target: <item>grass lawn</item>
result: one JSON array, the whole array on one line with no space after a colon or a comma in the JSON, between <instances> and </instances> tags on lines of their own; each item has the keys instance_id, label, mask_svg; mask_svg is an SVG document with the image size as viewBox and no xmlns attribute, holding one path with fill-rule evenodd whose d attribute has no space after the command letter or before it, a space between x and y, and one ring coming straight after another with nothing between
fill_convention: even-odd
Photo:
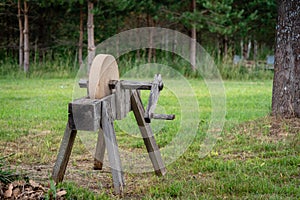
<instances>
[{"instance_id":1,"label":"grass lawn","mask_svg":"<svg viewBox=\"0 0 300 200\"><path fill-rule=\"evenodd\" d=\"M300 199L300 121L294 120L288 120L280 121L269 116L271 105L272 82L270 80L253 82L249 81L225 81L226 99L226 121L222 133L212 151L205 158L199 158L200 145L211 118L210 95L203 81L193 79L189 81L199 105L200 116L199 127L189 127L196 130L196 136L190 146L178 159L167 166L167 174L162 177L156 177L153 172L143 173L124 173L126 185L123 198L150 199L266 199ZM13 154L8 160L11 166L28 175L34 180L42 182L46 187L51 182L49 178L54 164L67 120L67 105L72 99L74 79L2 79L0 83L0 144L1 152L0 157ZM119 198L113 195L111 175L107 167L102 171L93 171L93 158L78 137L77 137L67 170L64 182L56 187L67 189L67 199L88 199ZM181 117L180 104L176 99L176 95L166 88L162 91L158 108L167 112L176 114L177 121L167 122L153 122L153 127L159 147L165 147L175 135L180 127L178 121ZM133 133L136 128L126 127L129 123L116 122L117 138L120 147L130 151L134 149L138 151L145 151L142 139L129 134L131 129ZM126 119L130 122L131 115ZM146 94L142 99L146 101Z\"/></svg>"}]
</instances>

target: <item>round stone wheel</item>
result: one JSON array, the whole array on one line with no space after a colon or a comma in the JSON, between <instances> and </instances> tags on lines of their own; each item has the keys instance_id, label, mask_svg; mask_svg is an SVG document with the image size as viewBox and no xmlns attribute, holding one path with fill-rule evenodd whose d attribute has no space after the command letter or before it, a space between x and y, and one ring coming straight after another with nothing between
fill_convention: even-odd
<instances>
[{"instance_id":1,"label":"round stone wheel","mask_svg":"<svg viewBox=\"0 0 300 200\"><path fill-rule=\"evenodd\" d=\"M108 84L110 80L119 80L119 74L118 67L117 63L115 59L112 55L104 54L99 54L94 58L89 74L89 80L88 84L89 96L92 99L100 99L111 94L111 91Z\"/></svg>"}]
</instances>

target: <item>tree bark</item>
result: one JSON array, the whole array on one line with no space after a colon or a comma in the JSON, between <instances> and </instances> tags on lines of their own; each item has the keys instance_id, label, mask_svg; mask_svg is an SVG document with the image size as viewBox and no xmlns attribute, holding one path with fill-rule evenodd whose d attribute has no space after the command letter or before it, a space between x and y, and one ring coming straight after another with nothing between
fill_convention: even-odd
<instances>
[{"instance_id":1,"label":"tree bark","mask_svg":"<svg viewBox=\"0 0 300 200\"><path fill-rule=\"evenodd\" d=\"M135 34L136 32L136 46L138 47L136 51L136 59L139 63L140 59L140 36L139 29L136 29ZM138 19L139 21L139 18Z\"/></svg>"},{"instance_id":2,"label":"tree bark","mask_svg":"<svg viewBox=\"0 0 300 200\"><path fill-rule=\"evenodd\" d=\"M24 43L23 32L23 28L21 12L21 0L18 0L18 14L19 30L19 65L21 69L23 66L23 62L24 45L23 47Z\"/></svg>"},{"instance_id":3,"label":"tree bark","mask_svg":"<svg viewBox=\"0 0 300 200\"><path fill-rule=\"evenodd\" d=\"M257 61L255 60L257 60L258 50L258 45L257 40L254 40L254 42L253 47L254 45L253 50L253 60Z\"/></svg>"},{"instance_id":4,"label":"tree bark","mask_svg":"<svg viewBox=\"0 0 300 200\"><path fill-rule=\"evenodd\" d=\"M196 71L196 27L194 23L192 25L191 31L190 48L190 57L191 69L194 71ZM192 12L195 12L196 10L196 0L192 0L192 3L191 8Z\"/></svg>"},{"instance_id":5,"label":"tree bark","mask_svg":"<svg viewBox=\"0 0 300 200\"><path fill-rule=\"evenodd\" d=\"M24 0L24 71L26 74L29 70L29 30L28 13L28 4L26 0Z\"/></svg>"},{"instance_id":6,"label":"tree bark","mask_svg":"<svg viewBox=\"0 0 300 200\"><path fill-rule=\"evenodd\" d=\"M240 42L241 51L240 55L243 60L244 58L244 42L242 38Z\"/></svg>"},{"instance_id":7,"label":"tree bark","mask_svg":"<svg viewBox=\"0 0 300 200\"><path fill-rule=\"evenodd\" d=\"M250 57L251 48L252 44L251 41L249 38L248 43L247 50L246 57L247 61Z\"/></svg>"},{"instance_id":8,"label":"tree bark","mask_svg":"<svg viewBox=\"0 0 300 200\"><path fill-rule=\"evenodd\" d=\"M156 48L152 48L152 57L154 64L156 61ZM156 31L157 30L153 29L152 36L152 44L153 42L153 37L156 33ZM153 27L155 27L155 23L153 23Z\"/></svg>"},{"instance_id":9,"label":"tree bark","mask_svg":"<svg viewBox=\"0 0 300 200\"><path fill-rule=\"evenodd\" d=\"M94 16L93 11L94 3L92 1L88 1L88 20L87 24L88 34L88 73L89 71L91 66L94 58L95 56L95 52L94 35Z\"/></svg>"},{"instance_id":10,"label":"tree bark","mask_svg":"<svg viewBox=\"0 0 300 200\"><path fill-rule=\"evenodd\" d=\"M223 43L224 47L223 45L224 49L224 57L222 57L226 60L228 57L228 37L226 34L223 39Z\"/></svg>"},{"instance_id":11,"label":"tree bark","mask_svg":"<svg viewBox=\"0 0 300 200\"><path fill-rule=\"evenodd\" d=\"M178 43L177 38L177 31L175 31L174 35L174 39L172 47L172 60L174 61L176 54L175 56L175 52L177 51L177 41ZM166 44L168 42L167 40Z\"/></svg>"},{"instance_id":12,"label":"tree bark","mask_svg":"<svg viewBox=\"0 0 300 200\"><path fill-rule=\"evenodd\" d=\"M149 46L150 48L148 48L148 63L152 62L151 61L153 49L151 47L153 46L153 29L150 29L149 34ZM153 26L152 21L152 20L149 14L147 14L147 21L148 27L152 27Z\"/></svg>"},{"instance_id":13,"label":"tree bark","mask_svg":"<svg viewBox=\"0 0 300 200\"><path fill-rule=\"evenodd\" d=\"M286 118L296 117L300 118L300 1L278 0L278 17L276 41L275 54L274 76L273 85L272 108L272 114L276 116L280 116Z\"/></svg>"},{"instance_id":14,"label":"tree bark","mask_svg":"<svg viewBox=\"0 0 300 200\"><path fill-rule=\"evenodd\" d=\"M83 38L84 28L83 23L84 17L82 5L80 3L80 19L79 34L78 50L78 59L79 65L80 67L83 61L82 55L83 51Z\"/></svg>"}]
</instances>

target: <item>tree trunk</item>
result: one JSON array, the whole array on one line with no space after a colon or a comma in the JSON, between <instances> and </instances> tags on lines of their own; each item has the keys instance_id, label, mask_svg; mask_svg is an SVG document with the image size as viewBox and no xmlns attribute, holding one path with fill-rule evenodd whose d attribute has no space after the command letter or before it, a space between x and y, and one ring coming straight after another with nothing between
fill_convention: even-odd
<instances>
[{"instance_id":1,"label":"tree trunk","mask_svg":"<svg viewBox=\"0 0 300 200\"><path fill-rule=\"evenodd\" d=\"M175 31L174 35L174 39L172 47L172 60L174 61L176 54L175 56L175 52L177 51L177 41L178 43L177 38L177 31Z\"/></svg>"},{"instance_id":2,"label":"tree trunk","mask_svg":"<svg viewBox=\"0 0 300 200\"><path fill-rule=\"evenodd\" d=\"M244 43L242 38L240 42L241 51L240 55L243 60L244 58Z\"/></svg>"},{"instance_id":3,"label":"tree trunk","mask_svg":"<svg viewBox=\"0 0 300 200\"><path fill-rule=\"evenodd\" d=\"M149 46L150 48L148 48L148 63L152 62L151 61L152 55L152 49L151 47L153 46L153 29L150 29L149 36ZM152 27L152 20L150 16L149 15L148 13L147 15L147 21L148 27Z\"/></svg>"},{"instance_id":4,"label":"tree trunk","mask_svg":"<svg viewBox=\"0 0 300 200\"><path fill-rule=\"evenodd\" d=\"M248 40L248 44L247 48L246 59L248 60L250 57L251 47L252 45L251 40Z\"/></svg>"},{"instance_id":5,"label":"tree trunk","mask_svg":"<svg viewBox=\"0 0 300 200\"><path fill-rule=\"evenodd\" d=\"M24 71L26 74L29 70L29 30L28 13L28 4L26 0L24 0Z\"/></svg>"},{"instance_id":6,"label":"tree trunk","mask_svg":"<svg viewBox=\"0 0 300 200\"><path fill-rule=\"evenodd\" d=\"M300 117L300 47L300 1L278 0L278 18L276 42L275 53L274 78L273 83L272 110L273 115L287 118L296 117Z\"/></svg>"},{"instance_id":7,"label":"tree trunk","mask_svg":"<svg viewBox=\"0 0 300 200\"><path fill-rule=\"evenodd\" d=\"M223 39L224 52L224 56L223 59L226 60L227 60L228 56L228 37L226 34Z\"/></svg>"},{"instance_id":8,"label":"tree trunk","mask_svg":"<svg viewBox=\"0 0 300 200\"><path fill-rule=\"evenodd\" d=\"M254 44L252 45L254 45L253 50L253 60L257 61L255 60L257 60L258 50L258 45L257 40L254 40Z\"/></svg>"},{"instance_id":9,"label":"tree trunk","mask_svg":"<svg viewBox=\"0 0 300 200\"><path fill-rule=\"evenodd\" d=\"M83 40L84 28L83 23L84 17L82 5L80 3L80 19L79 34L78 50L78 59L79 65L80 67L83 61L82 55L83 51Z\"/></svg>"},{"instance_id":10,"label":"tree trunk","mask_svg":"<svg viewBox=\"0 0 300 200\"><path fill-rule=\"evenodd\" d=\"M155 64L156 61L156 48L152 48L152 59ZM153 37L156 33L156 31L157 30L153 29L152 34L152 44L153 42ZM155 22L154 23L153 21L152 26L155 27Z\"/></svg>"},{"instance_id":11,"label":"tree trunk","mask_svg":"<svg viewBox=\"0 0 300 200\"><path fill-rule=\"evenodd\" d=\"M38 40L39 40L37 35L34 43L34 58L33 56L34 60L34 64L38 63L37 62L38 52Z\"/></svg>"},{"instance_id":12,"label":"tree trunk","mask_svg":"<svg viewBox=\"0 0 300 200\"><path fill-rule=\"evenodd\" d=\"M136 46L138 47L136 51L136 60L139 61L140 61L140 40L139 29L136 29L135 34L136 32Z\"/></svg>"},{"instance_id":13,"label":"tree trunk","mask_svg":"<svg viewBox=\"0 0 300 200\"><path fill-rule=\"evenodd\" d=\"M192 25L191 31L190 48L190 57L191 69L194 71L196 71L196 27L194 23ZM196 0L192 0L192 3L191 8L192 12L195 12L196 10Z\"/></svg>"},{"instance_id":14,"label":"tree trunk","mask_svg":"<svg viewBox=\"0 0 300 200\"><path fill-rule=\"evenodd\" d=\"M93 12L93 6L94 6L92 1L88 1L88 20L87 24L88 34L88 73L93 61L93 60L95 56L95 52L94 35L94 22L93 17L94 19Z\"/></svg>"},{"instance_id":15,"label":"tree trunk","mask_svg":"<svg viewBox=\"0 0 300 200\"><path fill-rule=\"evenodd\" d=\"M116 41L116 57L119 58L120 56L120 38L118 32L119 34L119 17L117 14L116 19L116 38L117 36Z\"/></svg>"},{"instance_id":16,"label":"tree trunk","mask_svg":"<svg viewBox=\"0 0 300 200\"><path fill-rule=\"evenodd\" d=\"M23 56L24 51L23 47L24 43L23 32L23 27L21 13L21 0L18 0L18 14L19 30L19 65L21 69L23 65L23 58L24 60Z\"/></svg>"}]
</instances>

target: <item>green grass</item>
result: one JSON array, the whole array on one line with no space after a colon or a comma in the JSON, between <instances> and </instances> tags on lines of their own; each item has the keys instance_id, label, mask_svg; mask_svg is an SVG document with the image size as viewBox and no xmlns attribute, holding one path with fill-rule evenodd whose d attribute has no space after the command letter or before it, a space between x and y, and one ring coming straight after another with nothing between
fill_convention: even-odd
<instances>
[{"instance_id":1,"label":"green grass","mask_svg":"<svg viewBox=\"0 0 300 200\"><path fill-rule=\"evenodd\" d=\"M126 187L124 197L140 199L225 199L300 199L300 179L299 175L300 159L300 134L287 124L282 126L282 131L288 134L284 137L270 134L272 118L268 117L270 112L272 84L271 80L261 81L225 81L226 99L226 124L212 151L205 158L199 158L200 144L205 134L211 117L210 96L204 81L193 79L189 79L199 105L200 115L199 129L192 145L176 161L167 166L167 174L163 177L156 177L153 173L135 174L125 173ZM12 165L34 165L47 164L52 165L55 159L67 120L67 105L72 99L74 79L61 79L15 78L15 79L0 79L0 140L1 152L0 157L14 153L16 154L9 160ZM178 101L174 93L166 87L161 94L158 111L176 114L176 120L168 122L153 122L153 126L159 146L166 146L175 135L178 130L181 113ZM111 194L112 188L98 187L88 188L95 179L101 182L101 178L95 177L86 182L65 182L56 187L67 189L69 199L95 199L118 198ZM132 150L144 151L144 146L141 138L134 135L137 127L131 127L130 124L134 123L133 116L129 116L126 123L116 122L118 143L121 148ZM80 169L80 163L87 159L85 147L81 144L80 140L76 140L69 165ZM109 173L100 176L105 176L108 181L101 184L111 184L111 177ZM147 100L146 93L143 97L143 101ZM86 173L87 178L94 175ZM178 84L178 92L182 89ZM97 194L91 191L98 190Z\"/></svg>"},{"instance_id":2,"label":"green grass","mask_svg":"<svg viewBox=\"0 0 300 200\"><path fill-rule=\"evenodd\" d=\"M4 79L0 81L0 99L1 103L0 108L0 125L2 128L0 131L1 140L14 140L21 136L34 133L39 133L40 131L55 130L59 130L65 126L61 122L66 121L67 117L67 103L72 100L72 96L73 80L69 79L66 80L62 79Z\"/></svg>"}]
</instances>

